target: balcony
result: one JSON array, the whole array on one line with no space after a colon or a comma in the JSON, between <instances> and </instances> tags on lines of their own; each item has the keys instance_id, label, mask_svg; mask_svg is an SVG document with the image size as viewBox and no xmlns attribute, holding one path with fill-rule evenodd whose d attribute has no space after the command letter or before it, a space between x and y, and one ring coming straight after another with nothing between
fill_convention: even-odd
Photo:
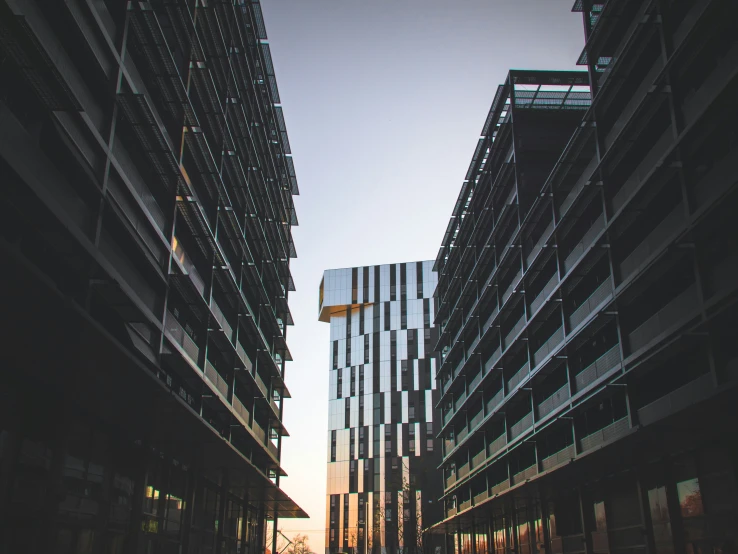
<instances>
[{"instance_id":1,"label":"balcony","mask_svg":"<svg viewBox=\"0 0 738 554\"><path fill-rule=\"evenodd\" d=\"M519 370L506 381L507 389L507 393L510 394L528 375L530 366L527 361Z\"/></svg>"},{"instance_id":2,"label":"balcony","mask_svg":"<svg viewBox=\"0 0 738 554\"><path fill-rule=\"evenodd\" d=\"M533 425L533 416L532 412L530 412L520 420L514 424L510 426L509 433L511 441L515 439L521 435Z\"/></svg>"},{"instance_id":3,"label":"balcony","mask_svg":"<svg viewBox=\"0 0 738 554\"><path fill-rule=\"evenodd\" d=\"M250 413L248 410L240 400L239 398L234 395L232 401L232 405L235 412L242 420L244 424L248 427L250 426Z\"/></svg>"},{"instance_id":4,"label":"balcony","mask_svg":"<svg viewBox=\"0 0 738 554\"><path fill-rule=\"evenodd\" d=\"M522 274L522 270L519 270L513 278L510 284L502 296L501 303L504 307L505 304L519 285Z\"/></svg>"},{"instance_id":5,"label":"balcony","mask_svg":"<svg viewBox=\"0 0 738 554\"><path fill-rule=\"evenodd\" d=\"M492 325L496 318L499 313L499 306L495 306L485 322L482 327L482 334L486 333Z\"/></svg>"},{"instance_id":6,"label":"balcony","mask_svg":"<svg viewBox=\"0 0 738 554\"><path fill-rule=\"evenodd\" d=\"M551 455L546 457L541 460L541 467L542 471L546 471L555 467L574 458L576 454L574 446L573 444Z\"/></svg>"},{"instance_id":7,"label":"balcony","mask_svg":"<svg viewBox=\"0 0 738 554\"><path fill-rule=\"evenodd\" d=\"M533 314L540 308L548 297L555 289L558 284L558 275L554 274L549 280L538 295L532 301L530 305L530 313Z\"/></svg>"},{"instance_id":8,"label":"balcony","mask_svg":"<svg viewBox=\"0 0 738 554\"><path fill-rule=\"evenodd\" d=\"M579 441L582 452L590 450L622 435L628 431L629 427L628 417L624 417L616 421L591 434L584 437Z\"/></svg>"},{"instance_id":9,"label":"balcony","mask_svg":"<svg viewBox=\"0 0 738 554\"><path fill-rule=\"evenodd\" d=\"M262 427L258 424L255 419L252 424L252 429L260 443L264 444L266 441L266 436L265 432Z\"/></svg>"},{"instance_id":10,"label":"balcony","mask_svg":"<svg viewBox=\"0 0 738 554\"><path fill-rule=\"evenodd\" d=\"M252 372L253 367L252 363L240 342L236 342L236 352L238 357L241 361L244 367L247 371Z\"/></svg>"},{"instance_id":11,"label":"balcony","mask_svg":"<svg viewBox=\"0 0 738 554\"><path fill-rule=\"evenodd\" d=\"M504 398L504 391L505 390L501 389L496 393L487 401L486 406L486 411L488 415L494 412L496 408L500 405Z\"/></svg>"},{"instance_id":12,"label":"balcony","mask_svg":"<svg viewBox=\"0 0 738 554\"><path fill-rule=\"evenodd\" d=\"M505 336L503 342L505 348L508 348L515 338L521 331L524 327L526 323L524 313L519 319L513 326L509 332Z\"/></svg>"},{"instance_id":13,"label":"balcony","mask_svg":"<svg viewBox=\"0 0 738 554\"><path fill-rule=\"evenodd\" d=\"M530 479L538 473L536 465L534 464L525 469L524 470L512 475L512 481L513 485L516 485Z\"/></svg>"},{"instance_id":14,"label":"balcony","mask_svg":"<svg viewBox=\"0 0 738 554\"><path fill-rule=\"evenodd\" d=\"M274 458L279 459L279 455L277 446L270 440L268 441L267 442L267 448Z\"/></svg>"},{"instance_id":15,"label":"balcony","mask_svg":"<svg viewBox=\"0 0 738 554\"><path fill-rule=\"evenodd\" d=\"M696 285L692 285L673 299L628 335L627 343L629 353L637 352L668 329L679 323L687 320L694 316L699 309L700 303Z\"/></svg>"},{"instance_id":16,"label":"balcony","mask_svg":"<svg viewBox=\"0 0 738 554\"><path fill-rule=\"evenodd\" d=\"M560 346L564 338L564 332L563 327L559 327L533 354L533 362L536 367L550 354L555 351L558 346Z\"/></svg>"},{"instance_id":17,"label":"balcony","mask_svg":"<svg viewBox=\"0 0 738 554\"><path fill-rule=\"evenodd\" d=\"M575 309L569 317L569 325L570 331L574 329L581 323L603 303L612 293L612 284L609 277L599 285L582 304Z\"/></svg>"},{"instance_id":18,"label":"balcony","mask_svg":"<svg viewBox=\"0 0 738 554\"><path fill-rule=\"evenodd\" d=\"M497 348L490 356L485 363L484 368L485 373L487 373L493 369L495 364L499 361L502 351L501 347L497 347Z\"/></svg>"},{"instance_id":19,"label":"balcony","mask_svg":"<svg viewBox=\"0 0 738 554\"><path fill-rule=\"evenodd\" d=\"M445 488L447 489L454 485L456 483L457 479L456 475L457 474L453 473L447 477L445 481Z\"/></svg>"},{"instance_id":20,"label":"balcony","mask_svg":"<svg viewBox=\"0 0 738 554\"><path fill-rule=\"evenodd\" d=\"M471 507L472 505L472 503L471 498L467 500L460 503L460 510L462 511L467 509Z\"/></svg>"},{"instance_id":21,"label":"balcony","mask_svg":"<svg viewBox=\"0 0 738 554\"><path fill-rule=\"evenodd\" d=\"M180 263L189 277L195 289L199 292L200 296L204 298L205 294L205 284L194 265L194 264L187 254L184 249L175 236L172 241L172 249L176 258Z\"/></svg>"},{"instance_id":22,"label":"balcony","mask_svg":"<svg viewBox=\"0 0 738 554\"><path fill-rule=\"evenodd\" d=\"M457 445L461 444L468 435L468 429L465 425L457 432L457 436L456 443Z\"/></svg>"},{"instance_id":23,"label":"balcony","mask_svg":"<svg viewBox=\"0 0 738 554\"><path fill-rule=\"evenodd\" d=\"M167 312L166 326L165 330L170 336L183 350L193 363L197 366L199 355L199 348L194 341L184 329L179 322L171 312Z\"/></svg>"},{"instance_id":24,"label":"balcony","mask_svg":"<svg viewBox=\"0 0 738 554\"><path fill-rule=\"evenodd\" d=\"M478 505L484 501L489 497L489 493L485 490L478 494L473 497L473 502L475 506Z\"/></svg>"},{"instance_id":25,"label":"balcony","mask_svg":"<svg viewBox=\"0 0 738 554\"><path fill-rule=\"evenodd\" d=\"M480 369L476 375L474 376L469 384L468 389L470 391L474 391L481 381L483 376L483 371L482 373L481 367Z\"/></svg>"},{"instance_id":26,"label":"balcony","mask_svg":"<svg viewBox=\"0 0 738 554\"><path fill-rule=\"evenodd\" d=\"M530 267L532 263L548 241L550 237L551 233L553 229L553 222L551 222L544 231L541 236L541 237L526 258L526 267Z\"/></svg>"},{"instance_id":27,"label":"balcony","mask_svg":"<svg viewBox=\"0 0 738 554\"><path fill-rule=\"evenodd\" d=\"M224 398L228 399L228 384L226 381L214 367L209 360L205 360L205 369L204 374L206 378Z\"/></svg>"},{"instance_id":28,"label":"balcony","mask_svg":"<svg viewBox=\"0 0 738 554\"><path fill-rule=\"evenodd\" d=\"M539 420L543 418L565 403L569 398L569 385L567 383L540 403L537 408L538 416Z\"/></svg>"},{"instance_id":29,"label":"balcony","mask_svg":"<svg viewBox=\"0 0 738 554\"><path fill-rule=\"evenodd\" d=\"M579 373L575 377L576 390L580 391L619 365L621 360L618 345L615 345L586 367Z\"/></svg>"},{"instance_id":30,"label":"balcony","mask_svg":"<svg viewBox=\"0 0 738 554\"><path fill-rule=\"evenodd\" d=\"M710 397L715 390L712 374L707 373L648 404L638 410L638 420L641 425L648 425Z\"/></svg>"},{"instance_id":31,"label":"balcony","mask_svg":"<svg viewBox=\"0 0 738 554\"><path fill-rule=\"evenodd\" d=\"M459 481L468 475L470 470L469 464L468 462L458 467L457 474Z\"/></svg>"},{"instance_id":32,"label":"balcony","mask_svg":"<svg viewBox=\"0 0 738 554\"><path fill-rule=\"evenodd\" d=\"M661 221L649 234L619 265L619 269L621 282L624 281L633 274L637 272L649 258L651 256L664 247L668 240L678 232L684 228L684 208L681 203L675 208Z\"/></svg>"},{"instance_id":33,"label":"balcony","mask_svg":"<svg viewBox=\"0 0 738 554\"><path fill-rule=\"evenodd\" d=\"M224 315L215 300L211 300L210 308L215 320L229 341L233 342L233 332L232 328L226 319Z\"/></svg>"},{"instance_id":34,"label":"balcony","mask_svg":"<svg viewBox=\"0 0 738 554\"><path fill-rule=\"evenodd\" d=\"M507 439L504 433L495 439L489 444L487 450L489 458L494 456L507 445Z\"/></svg>"},{"instance_id":35,"label":"balcony","mask_svg":"<svg viewBox=\"0 0 738 554\"><path fill-rule=\"evenodd\" d=\"M267 387L260 376L257 372L253 372L252 375L259 389L263 394L265 399L269 398L268 388Z\"/></svg>"},{"instance_id":36,"label":"balcony","mask_svg":"<svg viewBox=\"0 0 738 554\"><path fill-rule=\"evenodd\" d=\"M492 495L498 494L510 488L510 483L506 480L505 480L491 487L490 492L491 496Z\"/></svg>"},{"instance_id":37,"label":"balcony","mask_svg":"<svg viewBox=\"0 0 738 554\"><path fill-rule=\"evenodd\" d=\"M469 424L469 426L472 431L475 430L484 418L484 410L485 409L481 408L478 413L471 417Z\"/></svg>"},{"instance_id":38,"label":"balcony","mask_svg":"<svg viewBox=\"0 0 738 554\"><path fill-rule=\"evenodd\" d=\"M486 449L483 449L472 457L471 466L472 468L476 468L480 466L487 458L487 454Z\"/></svg>"},{"instance_id":39,"label":"balcony","mask_svg":"<svg viewBox=\"0 0 738 554\"><path fill-rule=\"evenodd\" d=\"M605 223L604 216L602 213L594 222L590 228L565 259L563 265L566 272L570 271L571 269L594 242L596 238L605 228Z\"/></svg>"}]
</instances>

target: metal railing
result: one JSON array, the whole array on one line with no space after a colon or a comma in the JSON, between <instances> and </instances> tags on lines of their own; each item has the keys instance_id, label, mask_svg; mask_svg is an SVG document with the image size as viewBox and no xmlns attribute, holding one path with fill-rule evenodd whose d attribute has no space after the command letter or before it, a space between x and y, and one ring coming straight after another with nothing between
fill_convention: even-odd
<instances>
[{"instance_id":1,"label":"metal railing","mask_svg":"<svg viewBox=\"0 0 738 554\"><path fill-rule=\"evenodd\" d=\"M511 296L519 284L522 275L522 271L518 270L516 274L513 278L510 284L502 296L501 303L503 306Z\"/></svg>"},{"instance_id":2,"label":"metal railing","mask_svg":"<svg viewBox=\"0 0 738 554\"><path fill-rule=\"evenodd\" d=\"M470 470L469 464L468 462L458 467L457 473L458 479L461 479L468 475Z\"/></svg>"},{"instance_id":3,"label":"metal railing","mask_svg":"<svg viewBox=\"0 0 738 554\"><path fill-rule=\"evenodd\" d=\"M181 346L191 361L197 365L199 356L199 348L195 343L176 318L171 312L167 312L166 325L166 331L170 334L177 344Z\"/></svg>"},{"instance_id":4,"label":"metal railing","mask_svg":"<svg viewBox=\"0 0 738 554\"><path fill-rule=\"evenodd\" d=\"M542 459L541 462L541 469L545 471L554 467L564 462L571 460L575 455L575 449L573 444L572 444L557 452Z\"/></svg>"},{"instance_id":5,"label":"metal railing","mask_svg":"<svg viewBox=\"0 0 738 554\"><path fill-rule=\"evenodd\" d=\"M712 374L707 373L678 388L656 400L644 406L638 410L638 419L641 425L647 425L656 421L670 414L681 410L710 396L715 391Z\"/></svg>"},{"instance_id":6,"label":"metal railing","mask_svg":"<svg viewBox=\"0 0 738 554\"><path fill-rule=\"evenodd\" d=\"M225 317L222 311L218 305L215 300L211 300L210 307L215 319L224 333L230 342L232 340L233 334L232 328Z\"/></svg>"},{"instance_id":7,"label":"metal railing","mask_svg":"<svg viewBox=\"0 0 738 554\"><path fill-rule=\"evenodd\" d=\"M232 401L232 405L234 410L241 418L246 425L249 426L250 417L250 413L243 403L241 402L239 398L234 395Z\"/></svg>"},{"instance_id":8,"label":"metal railing","mask_svg":"<svg viewBox=\"0 0 738 554\"><path fill-rule=\"evenodd\" d=\"M536 465L534 464L525 469L524 470L512 475L512 480L513 484L518 484L523 482L528 479L536 475L538 472Z\"/></svg>"},{"instance_id":9,"label":"metal railing","mask_svg":"<svg viewBox=\"0 0 738 554\"><path fill-rule=\"evenodd\" d=\"M457 432L456 437L456 444L461 444L468 434L468 429L465 425Z\"/></svg>"},{"instance_id":10,"label":"metal railing","mask_svg":"<svg viewBox=\"0 0 738 554\"><path fill-rule=\"evenodd\" d=\"M490 492L491 496L499 493L510 488L510 484L508 480L505 480L491 487Z\"/></svg>"},{"instance_id":11,"label":"metal railing","mask_svg":"<svg viewBox=\"0 0 738 554\"><path fill-rule=\"evenodd\" d=\"M482 328L482 333L485 333L489 328L492 324L499 313L499 306L496 305L485 322Z\"/></svg>"},{"instance_id":12,"label":"metal railing","mask_svg":"<svg viewBox=\"0 0 738 554\"><path fill-rule=\"evenodd\" d=\"M275 458L279 459L278 449L276 445L275 446L271 440L270 440L266 443L269 451Z\"/></svg>"},{"instance_id":13,"label":"metal railing","mask_svg":"<svg viewBox=\"0 0 738 554\"><path fill-rule=\"evenodd\" d=\"M521 382L525 379L529 373L530 365L527 361L519 370L506 381L508 394Z\"/></svg>"},{"instance_id":14,"label":"metal railing","mask_svg":"<svg viewBox=\"0 0 738 554\"><path fill-rule=\"evenodd\" d=\"M546 299L555 289L559 282L558 276L555 272L554 274L543 288L539 294L532 300L530 306L531 310L531 314L535 313L543 304Z\"/></svg>"},{"instance_id":15,"label":"metal railing","mask_svg":"<svg viewBox=\"0 0 738 554\"><path fill-rule=\"evenodd\" d=\"M630 353L638 351L661 333L676 323L684 320L686 316L692 316L699 309L699 299L696 285L692 285L673 299L628 335L628 345Z\"/></svg>"},{"instance_id":16,"label":"metal railing","mask_svg":"<svg viewBox=\"0 0 738 554\"><path fill-rule=\"evenodd\" d=\"M251 372L253 368L253 365L251 361L240 342L236 342L236 351L239 358L247 371Z\"/></svg>"},{"instance_id":17,"label":"metal railing","mask_svg":"<svg viewBox=\"0 0 738 554\"><path fill-rule=\"evenodd\" d=\"M489 414L493 413L494 409L500 405L504 398L504 390L500 389L497 393L488 400L486 404L487 412Z\"/></svg>"},{"instance_id":18,"label":"metal railing","mask_svg":"<svg viewBox=\"0 0 738 554\"><path fill-rule=\"evenodd\" d=\"M480 424L484 417L484 410L485 409L481 408L478 413L475 414L470 420L469 426L471 430L474 430Z\"/></svg>"},{"instance_id":19,"label":"metal railing","mask_svg":"<svg viewBox=\"0 0 738 554\"><path fill-rule=\"evenodd\" d=\"M668 239L682 227L684 222L683 205L680 203L677 207L661 221L635 249L619 264L619 268L621 280L624 280L638 270L645 261L654 253L663 247Z\"/></svg>"},{"instance_id":20,"label":"metal railing","mask_svg":"<svg viewBox=\"0 0 738 554\"><path fill-rule=\"evenodd\" d=\"M487 456L486 450L483 447L483 449L472 457L472 461L471 462L472 468L474 468L478 467L486 460Z\"/></svg>"},{"instance_id":21,"label":"metal railing","mask_svg":"<svg viewBox=\"0 0 738 554\"><path fill-rule=\"evenodd\" d=\"M501 351L502 353L501 347L498 346L496 350L492 353L485 363L484 368L485 372L489 372L499 360L501 356Z\"/></svg>"},{"instance_id":22,"label":"metal railing","mask_svg":"<svg viewBox=\"0 0 738 554\"><path fill-rule=\"evenodd\" d=\"M576 390L580 391L603 375L607 373L620 363L620 354L618 345L615 345L575 376Z\"/></svg>"},{"instance_id":23,"label":"metal railing","mask_svg":"<svg viewBox=\"0 0 738 554\"><path fill-rule=\"evenodd\" d=\"M629 429L628 417L626 416L580 439L580 446L582 451L586 451L589 450L623 434Z\"/></svg>"},{"instance_id":24,"label":"metal railing","mask_svg":"<svg viewBox=\"0 0 738 554\"><path fill-rule=\"evenodd\" d=\"M596 237L604 230L605 226L604 214L600 214L589 229L584 235L571 252L567 255L563 265L565 270L567 273L593 243Z\"/></svg>"},{"instance_id":25,"label":"metal railing","mask_svg":"<svg viewBox=\"0 0 738 554\"><path fill-rule=\"evenodd\" d=\"M569 317L569 321L570 329L574 329L592 313L605 299L611 295L612 291L612 284L609 277L600 284L580 306L575 309Z\"/></svg>"},{"instance_id":26,"label":"metal railing","mask_svg":"<svg viewBox=\"0 0 738 554\"><path fill-rule=\"evenodd\" d=\"M503 342L505 348L509 347L513 340L524 327L526 322L525 321L525 315L523 314L519 319L513 326L509 332L505 336Z\"/></svg>"},{"instance_id":27,"label":"metal railing","mask_svg":"<svg viewBox=\"0 0 738 554\"><path fill-rule=\"evenodd\" d=\"M474 505L478 505L489 497L489 493L485 490L478 494L473 497L473 501Z\"/></svg>"},{"instance_id":28,"label":"metal railing","mask_svg":"<svg viewBox=\"0 0 738 554\"><path fill-rule=\"evenodd\" d=\"M503 448L507 445L507 438L504 433L498 437L491 442L488 446L488 457L492 457Z\"/></svg>"},{"instance_id":29,"label":"metal railing","mask_svg":"<svg viewBox=\"0 0 738 554\"><path fill-rule=\"evenodd\" d=\"M481 381L483 376L483 372L481 368L480 368L479 372L474 377L469 384L468 389L470 391L474 391Z\"/></svg>"},{"instance_id":30,"label":"metal railing","mask_svg":"<svg viewBox=\"0 0 738 554\"><path fill-rule=\"evenodd\" d=\"M205 360L205 368L204 375L215 387L223 396L227 398L228 394L228 385L226 381L214 367L209 360Z\"/></svg>"},{"instance_id":31,"label":"metal railing","mask_svg":"<svg viewBox=\"0 0 738 554\"><path fill-rule=\"evenodd\" d=\"M471 507L472 503L471 498L470 499L465 501L461 502L460 506L460 510L462 510L462 511Z\"/></svg>"},{"instance_id":32,"label":"metal railing","mask_svg":"<svg viewBox=\"0 0 738 554\"><path fill-rule=\"evenodd\" d=\"M511 426L509 431L511 440L515 439L528 429L533 425L533 416L532 412L530 412L520 420Z\"/></svg>"},{"instance_id":33,"label":"metal railing","mask_svg":"<svg viewBox=\"0 0 738 554\"><path fill-rule=\"evenodd\" d=\"M544 417L566 402L569 398L569 385L567 383L540 403L537 408L538 416L539 420Z\"/></svg>"},{"instance_id":34,"label":"metal railing","mask_svg":"<svg viewBox=\"0 0 738 554\"><path fill-rule=\"evenodd\" d=\"M553 229L553 220L547 227L542 234L540 238L536 244L526 258L526 266L529 267L538 254L543 248L543 245L549 240L551 232Z\"/></svg>"},{"instance_id":35,"label":"metal railing","mask_svg":"<svg viewBox=\"0 0 738 554\"><path fill-rule=\"evenodd\" d=\"M268 399L269 397L268 389L263 381L259 375L258 372L253 372L252 374L257 385L260 391L263 393L264 397Z\"/></svg>"},{"instance_id":36,"label":"metal railing","mask_svg":"<svg viewBox=\"0 0 738 554\"><path fill-rule=\"evenodd\" d=\"M552 352L563 342L564 336L563 326L555 330L552 334L533 354L533 363L537 366Z\"/></svg>"},{"instance_id":37,"label":"metal railing","mask_svg":"<svg viewBox=\"0 0 738 554\"><path fill-rule=\"evenodd\" d=\"M266 440L266 436L265 432L262 427L258 424L256 420L254 420L252 424L252 429L254 433L261 443L264 443Z\"/></svg>"}]
</instances>

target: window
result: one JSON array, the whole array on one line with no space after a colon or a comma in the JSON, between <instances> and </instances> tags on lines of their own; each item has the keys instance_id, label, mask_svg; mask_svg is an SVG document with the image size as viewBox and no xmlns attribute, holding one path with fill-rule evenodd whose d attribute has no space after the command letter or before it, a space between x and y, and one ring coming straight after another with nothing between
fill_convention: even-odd
<instances>
[{"instance_id":1,"label":"window","mask_svg":"<svg viewBox=\"0 0 738 554\"><path fill-rule=\"evenodd\" d=\"M677 492L682 515L685 518L698 516L704 513L701 491L698 479L694 478L677 483Z\"/></svg>"}]
</instances>

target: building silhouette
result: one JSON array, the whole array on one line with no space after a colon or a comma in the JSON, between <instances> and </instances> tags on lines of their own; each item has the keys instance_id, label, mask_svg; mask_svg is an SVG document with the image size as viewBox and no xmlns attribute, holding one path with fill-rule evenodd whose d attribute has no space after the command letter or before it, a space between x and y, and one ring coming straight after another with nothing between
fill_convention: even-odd
<instances>
[{"instance_id":1,"label":"building silhouette","mask_svg":"<svg viewBox=\"0 0 738 554\"><path fill-rule=\"evenodd\" d=\"M288 262L296 255L290 229L297 224L292 197L298 189L259 1L45 2L2 0L0 4L0 259L0 326L4 330L0 361L0 552L11 554L46 552L132 554L263 552L267 519L307 516L279 487L281 442L287 431L282 423L286 361L292 359L286 344L287 327L293 323L286 300L294 288Z\"/></svg>"},{"instance_id":2,"label":"building silhouette","mask_svg":"<svg viewBox=\"0 0 738 554\"><path fill-rule=\"evenodd\" d=\"M329 406L326 553L346 552L383 554L401 552L434 552L434 538L425 538L421 530L441 519L440 483L436 477L441 458L435 435L440 431L434 407L438 400L435 384L436 356L433 350L437 337L433 323L433 293L436 283L431 261L326 270L320 286L319 320L331 324Z\"/></svg>"},{"instance_id":3,"label":"building silhouette","mask_svg":"<svg viewBox=\"0 0 738 554\"><path fill-rule=\"evenodd\" d=\"M442 364L438 372L442 415L444 519L430 531L446 535L446 550L461 553L685 553L735 551L738 457L736 395L738 359L734 345L738 326L738 246L734 220L738 205L737 169L738 7L734 2L613 0L598 2L578 0L573 9L583 15L586 43L578 62L587 73L512 71L497 92L434 266L439 275L435 304Z\"/></svg>"}]
</instances>

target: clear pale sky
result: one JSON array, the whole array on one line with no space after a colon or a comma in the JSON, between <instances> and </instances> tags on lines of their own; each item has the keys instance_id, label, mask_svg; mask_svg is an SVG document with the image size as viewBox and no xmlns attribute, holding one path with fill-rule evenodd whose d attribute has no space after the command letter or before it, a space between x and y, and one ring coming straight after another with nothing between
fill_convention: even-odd
<instances>
[{"instance_id":1,"label":"clear pale sky","mask_svg":"<svg viewBox=\"0 0 738 554\"><path fill-rule=\"evenodd\" d=\"M299 227L293 229L298 257L291 265L297 289L289 298L296 325L288 329L288 342L295 361L287 364L287 382L293 397L285 402L285 424L292 436L283 440L282 463L289 476L280 485L312 518L308 520L279 520L285 535L308 534L313 552L324 553L329 325L317 321L319 283L324 269L434 259L498 84L503 82L508 69L572 69L583 47L582 15L571 13L572 0L261 0L301 194L296 200Z\"/></svg>"}]
</instances>

